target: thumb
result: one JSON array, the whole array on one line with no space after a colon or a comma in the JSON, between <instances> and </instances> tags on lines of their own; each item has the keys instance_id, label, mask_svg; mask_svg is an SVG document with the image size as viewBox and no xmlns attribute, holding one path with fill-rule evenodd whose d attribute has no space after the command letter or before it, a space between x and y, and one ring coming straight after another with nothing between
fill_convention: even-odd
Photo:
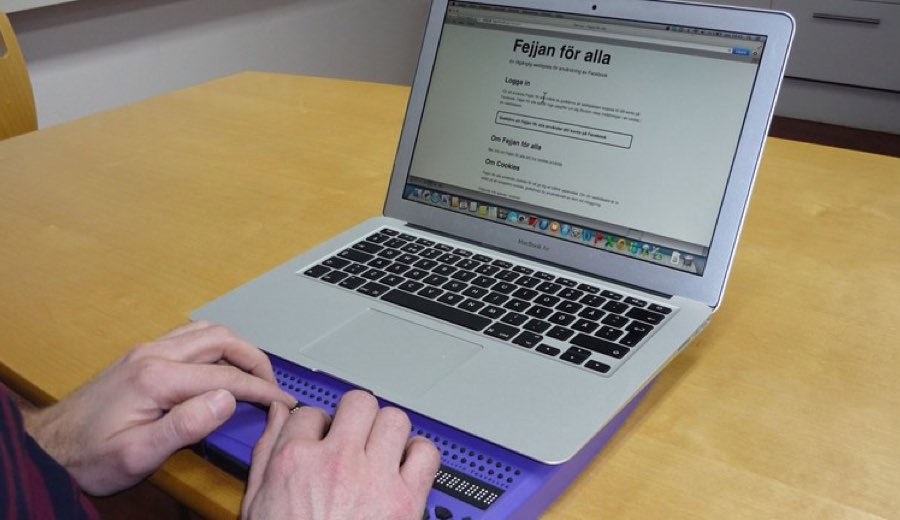
<instances>
[{"instance_id":1,"label":"thumb","mask_svg":"<svg viewBox=\"0 0 900 520\"><path fill-rule=\"evenodd\" d=\"M166 456L188 445L198 442L224 423L234 413L236 406L236 399L231 393L222 389L207 392L187 400L175 406L154 425L155 433L154 445Z\"/></svg>"}]
</instances>

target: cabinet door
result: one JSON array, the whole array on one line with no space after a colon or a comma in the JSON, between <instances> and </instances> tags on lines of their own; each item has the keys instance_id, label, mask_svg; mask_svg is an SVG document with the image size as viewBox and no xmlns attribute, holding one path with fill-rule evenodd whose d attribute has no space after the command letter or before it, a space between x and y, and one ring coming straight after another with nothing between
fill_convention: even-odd
<instances>
[{"instance_id":1,"label":"cabinet door","mask_svg":"<svg viewBox=\"0 0 900 520\"><path fill-rule=\"evenodd\" d=\"M790 12L797 19L797 31L787 70L787 76L844 84L882 89L900 92L900 69L897 65L896 53L900 46L900 4L883 1L846 0L772 0L772 8Z\"/></svg>"}]
</instances>

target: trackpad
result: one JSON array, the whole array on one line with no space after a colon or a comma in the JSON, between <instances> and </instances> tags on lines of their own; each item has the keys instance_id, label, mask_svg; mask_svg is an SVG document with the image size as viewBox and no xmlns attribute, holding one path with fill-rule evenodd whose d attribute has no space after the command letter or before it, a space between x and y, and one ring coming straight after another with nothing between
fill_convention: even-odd
<instances>
[{"instance_id":1,"label":"trackpad","mask_svg":"<svg viewBox=\"0 0 900 520\"><path fill-rule=\"evenodd\" d=\"M368 309L329 334L317 340L301 350L303 355L322 363L322 369L385 397L419 397L454 369L481 350L479 345L373 309Z\"/></svg>"}]
</instances>

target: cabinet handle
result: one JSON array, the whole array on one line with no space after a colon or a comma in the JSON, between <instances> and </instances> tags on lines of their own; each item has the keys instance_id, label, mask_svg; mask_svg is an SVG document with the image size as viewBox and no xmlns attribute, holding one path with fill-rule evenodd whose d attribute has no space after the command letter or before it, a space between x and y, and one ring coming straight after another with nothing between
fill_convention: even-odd
<instances>
[{"instance_id":1,"label":"cabinet handle","mask_svg":"<svg viewBox=\"0 0 900 520\"><path fill-rule=\"evenodd\" d=\"M880 25L881 20L877 18L858 17L817 12L812 15L814 19L828 20L835 21L854 23L872 25Z\"/></svg>"}]
</instances>

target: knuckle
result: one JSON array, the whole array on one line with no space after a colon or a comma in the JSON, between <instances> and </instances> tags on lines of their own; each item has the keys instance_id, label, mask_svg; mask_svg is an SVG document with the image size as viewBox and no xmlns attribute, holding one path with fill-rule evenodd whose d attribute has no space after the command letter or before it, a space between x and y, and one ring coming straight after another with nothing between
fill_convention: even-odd
<instances>
[{"instance_id":1,"label":"knuckle","mask_svg":"<svg viewBox=\"0 0 900 520\"><path fill-rule=\"evenodd\" d=\"M393 429L408 431L411 430L411 423L407 414L398 408L394 407L384 407L379 412L381 418L385 421L387 425Z\"/></svg>"},{"instance_id":2,"label":"knuckle","mask_svg":"<svg viewBox=\"0 0 900 520\"><path fill-rule=\"evenodd\" d=\"M166 372L165 363L161 359L152 357L142 357L135 360L131 363L132 369L132 378L133 382L137 388L144 389L155 387L164 377Z\"/></svg>"},{"instance_id":3,"label":"knuckle","mask_svg":"<svg viewBox=\"0 0 900 520\"><path fill-rule=\"evenodd\" d=\"M360 390L351 390L342 397L341 402L343 404L354 407L378 408L378 404L376 398L370 393Z\"/></svg>"}]
</instances>

